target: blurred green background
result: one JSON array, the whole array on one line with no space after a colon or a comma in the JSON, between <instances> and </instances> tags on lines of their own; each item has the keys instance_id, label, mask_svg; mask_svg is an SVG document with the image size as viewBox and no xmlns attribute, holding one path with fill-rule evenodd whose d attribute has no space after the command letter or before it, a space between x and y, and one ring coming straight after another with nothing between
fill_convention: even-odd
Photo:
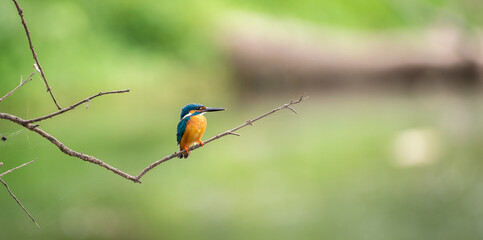
<instances>
[{"instance_id":1,"label":"blurred green background","mask_svg":"<svg viewBox=\"0 0 483 240\"><path fill-rule=\"evenodd\" d=\"M173 159L146 174L142 184L135 184L99 167L68 156L40 136L6 120L0 121L0 134L8 139L0 144L0 173L36 158L35 163L2 177L42 227L38 230L4 189L0 187L0 238L5 239L483 239L483 164L483 103L480 90L424 87L410 90L350 88L330 89L310 84L285 87L270 82L257 90L246 88L224 43L223 32L230 27L228 19L241 13L275 19L289 19L345 33L368 33L403 31L413 35L439 22L449 23L468 36L478 35L483 18L479 1L437 0L409 0L279 1L273 0L211 1L125 1L20 0L41 63L60 106L65 107L101 91L131 89L130 93L99 97L91 102L88 109L82 107L41 123L40 127L74 150L92 155L124 171L134 175L153 162L176 151L175 133L181 107L192 102L229 109L223 112L207 114L209 124L204 139L231 128L306 93L311 98L295 107L299 115L284 110L239 131L242 137L228 136L193 152L188 160ZM14 3L7 0L0 2L0 95L7 93L32 72L33 60ZM38 73L31 81L0 104L0 110L27 119L57 111ZM276 86L280 87L275 93L269 89Z\"/></svg>"}]
</instances>

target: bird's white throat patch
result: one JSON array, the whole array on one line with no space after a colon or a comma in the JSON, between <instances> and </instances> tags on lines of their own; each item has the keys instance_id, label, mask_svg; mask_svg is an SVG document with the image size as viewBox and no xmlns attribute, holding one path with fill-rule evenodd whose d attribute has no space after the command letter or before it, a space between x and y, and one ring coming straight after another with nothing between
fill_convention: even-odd
<instances>
[{"instance_id":1,"label":"bird's white throat patch","mask_svg":"<svg viewBox=\"0 0 483 240\"><path fill-rule=\"evenodd\" d=\"M184 119L192 115L193 115L193 113L189 113L185 115L182 119ZM198 115L204 115L205 112L201 112L203 113L197 114Z\"/></svg>"}]
</instances>

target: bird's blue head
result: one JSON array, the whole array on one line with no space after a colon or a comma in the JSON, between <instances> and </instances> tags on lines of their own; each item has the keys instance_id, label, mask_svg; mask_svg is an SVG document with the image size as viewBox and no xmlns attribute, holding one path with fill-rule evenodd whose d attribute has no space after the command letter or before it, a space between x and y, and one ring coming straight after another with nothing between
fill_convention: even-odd
<instances>
[{"instance_id":1,"label":"bird's blue head","mask_svg":"<svg viewBox=\"0 0 483 240\"><path fill-rule=\"evenodd\" d=\"M182 108L181 112L180 119L182 119L185 117L190 116L196 113L203 113L208 112L221 111L226 109L224 108L220 108L206 107L200 104L195 104L191 103L193 104L189 104Z\"/></svg>"}]
</instances>

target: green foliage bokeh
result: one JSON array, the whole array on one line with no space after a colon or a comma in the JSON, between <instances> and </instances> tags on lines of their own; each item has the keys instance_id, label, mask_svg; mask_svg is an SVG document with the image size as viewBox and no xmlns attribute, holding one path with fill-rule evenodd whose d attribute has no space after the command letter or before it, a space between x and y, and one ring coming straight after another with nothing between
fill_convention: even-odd
<instances>
[{"instance_id":1,"label":"green foliage bokeh","mask_svg":"<svg viewBox=\"0 0 483 240\"><path fill-rule=\"evenodd\" d=\"M241 131L242 137L228 136L192 153L188 160L171 160L148 173L140 186L99 167L65 155L43 138L10 122L0 120L0 133L8 139L0 144L1 172L31 160L37 161L3 178L39 223L40 231L33 225L4 189L0 189L0 238L5 239L419 239L481 239L483 232L481 226L483 192L478 184L481 180L482 104L481 97L470 95L448 95L432 97L395 95L361 96L327 95L309 92L311 99L294 107L301 113L281 112ZM263 101L242 99L216 35L221 21L232 12L247 12L279 18L296 19L320 26L350 31L419 30L440 21L450 21L468 31L480 27L482 18L476 1L437 0L415 1L390 0L292 1L258 0L238 1L153 1L113 1L20 1L41 63L55 95L63 108L98 92L130 88L131 93L99 97L92 101L87 110L84 106L40 124L42 128L73 149L95 156L124 171L135 174L152 162L176 151L175 133L180 108L191 101L229 109L225 112L209 114L205 139L242 123L298 96L263 96ZM0 1L0 96L9 91L32 72L33 59L15 7L11 1ZM404 168L394 163L393 142L402 131L422 127L436 130L444 149L437 162L424 167ZM56 110L38 74L30 82L0 104L0 111L17 115L26 119L46 114ZM467 120L467 130L451 124ZM452 118L454 112L463 118ZM460 99L455 106L452 98Z\"/></svg>"}]
</instances>

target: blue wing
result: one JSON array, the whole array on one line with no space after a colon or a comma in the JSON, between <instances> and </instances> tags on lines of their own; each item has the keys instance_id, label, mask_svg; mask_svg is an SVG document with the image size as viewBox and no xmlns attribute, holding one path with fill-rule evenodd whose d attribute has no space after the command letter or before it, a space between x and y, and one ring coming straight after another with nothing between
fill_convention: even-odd
<instances>
[{"instance_id":1,"label":"blue wing","mask_svg":"<svg viewBox=\"0 0 483 240\"><path fill-rule=\"evenodd\" d=\"M187 117L183 119L178 123L177 130L177 143L180 144L180 142L184 134L186 129L187 123L189 121L190 117Z\"/></svg>"}]
</instances>

